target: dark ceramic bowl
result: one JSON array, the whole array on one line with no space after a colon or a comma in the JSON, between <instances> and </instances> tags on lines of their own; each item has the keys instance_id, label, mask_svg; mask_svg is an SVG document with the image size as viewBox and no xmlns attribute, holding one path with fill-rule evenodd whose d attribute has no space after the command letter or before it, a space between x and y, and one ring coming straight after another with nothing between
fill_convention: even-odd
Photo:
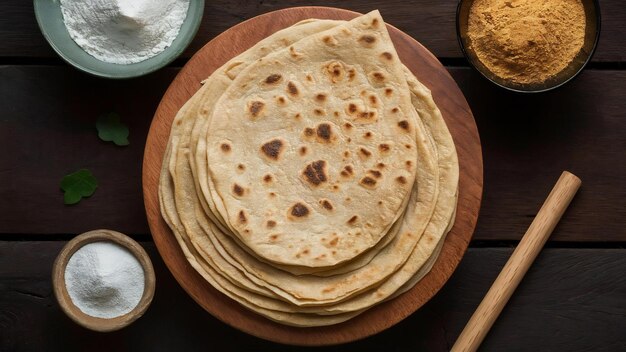
<instances>
[{"instance_id":1,"label":"dark ceramic bowl","mask_svg":"<svg viewBox=\"0 0 626 352\"><path fill-rule=\"evenodd\" d=\"M460 0L457 9L456 20L457 38L462 51L465 57L474 68L482 75L490 81L499 86L506 89L517 92L531 93L548 91L561 86L570 81L579 74L591 59L596 48L600 34L601 21L600 8L597 0L581 0L585 10L586 22L585 37L583 46L581 50L569 65L563 70L553 77L543 82L535 84L521 84L512 82L501 78L492 73L489 69L480 62L470 45L470 40L467 33L469 13L474 0Z\"/></svg>"}]
</instances>

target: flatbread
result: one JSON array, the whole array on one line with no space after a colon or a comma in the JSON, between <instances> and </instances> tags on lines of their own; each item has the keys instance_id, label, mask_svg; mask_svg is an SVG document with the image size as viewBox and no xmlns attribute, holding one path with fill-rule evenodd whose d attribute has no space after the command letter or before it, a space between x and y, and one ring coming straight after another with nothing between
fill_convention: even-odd
<instances>
[{"instance_id":1,"label":"flatbread","mask_svg":"<svg viewBox=\"0 0 626 352\"><path fill-rule=\"evenodd\" d=\"M374 12L320 33L311 35L282 50L270 54L252 63L238 75L216 104L207 131L207 155L210 177L216 189L211 195L219 213L243 244L261 258L279 264L312 267L330 267L352 259L377 244L402 214L415 179L415 168L405 168L405 161L416 161L415 119L401 65L380 15Z\"/></svg>"},{"instance_id":2,"label":"flatbread","mask_svg":"<svg viewBox=\"0 0 626 352\"><path fill-rule=\"evenodd\" d=\"M198 179L205 162L202 132L212 121L215 102L237 77L257 59L316 33L343 25L341 21L312 20L303 22L276 33L217 70L194 97L183 107L175 119L164 161L159 191L163 216L173 231L191 265L216 288L249 309L281 323L298 326L315 326L335 324L353 317L371 306L396 296L409 289L429 271L435 261L447 232L453 222L458 180L458 165L453 142L429 91L404 67L402 75L411 99L410 113L415 113L416 151L423 150L416 158L417 177L409 194L404 201L397 219L373 246L345 262L336 263L321 271L315 269L308 272L305 267L271 263L251 250L232 232L233 226L221 215L215 202L224 202L221 198L211 199L211 177L207 177L207 182ZM329 294L321 294L317 291L323 287L333 287ZM417 230L412 236L401 235L406 228ZM399 238L408 250L400 251ZM379 18L378 14L367 14L373 18Z\"/></svg>"}]
</instances>

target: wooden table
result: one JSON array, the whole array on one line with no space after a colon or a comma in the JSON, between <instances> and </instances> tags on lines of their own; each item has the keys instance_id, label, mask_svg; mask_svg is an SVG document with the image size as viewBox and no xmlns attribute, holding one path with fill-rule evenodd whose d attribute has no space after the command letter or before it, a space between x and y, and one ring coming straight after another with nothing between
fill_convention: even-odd
<instances>
[{"instance_id":1,"label":"wooden table","mask_svg":"<svg viewBox=\"0 0 626 352\"><path fill-rule=\"evenodd\" d=\"M451 346L515 246L562 170L568 169L583 179L583 186L551 238L481 347L486 351L585 350L617 351L626 349L626 45L626 7L618 0L602 1L602 37L592 63L576 80L556 91L538 95L520 95L499 90L470 69L458 49L454 27L456 1L242 1L208 0L199 34L183 56L167 68L139 79L115 81L91 77L65 65L51 50L37 28L30 0L5 0L0 2L0 237L0 350L175 350L293 350L297 348L273 344L242 333L221 323L197 306L177 284L157 254L148 232L141 194L141 160L148 127L159 100L171 80L193 52L222 31L243 20L278 8L313 4L343 7L362 12L379 8L387 21L416 38L440 58L461 87L476 117L483 144L485 183L483 203L473 243L452 278L435 298L405 321L375 337L327 350L414 350L445 351ZM59 310L50 285L52 263L62 246L76 234L96 228L109 228L129 234L144 245L156 266L157 286L154 302L144 317L126 329L110 334L93 333L74 324ZM100 181L95 195L75 206L64 206L59 184L63 176L80 168L89 168ZM131 128L131 145L123 148L98 140L94 120L108 110L118 112Z\"/></svg>"}]
</instances>

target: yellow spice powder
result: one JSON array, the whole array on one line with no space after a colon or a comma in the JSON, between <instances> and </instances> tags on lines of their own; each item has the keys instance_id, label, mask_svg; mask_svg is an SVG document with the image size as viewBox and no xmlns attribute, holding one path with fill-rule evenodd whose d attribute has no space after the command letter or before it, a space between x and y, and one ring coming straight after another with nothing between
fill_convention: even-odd
<instances>
[{"instance_id":1,"label":"yellow spice powder","mask_svg":"<svg viewBox=\"0 0 626 352\"><path fill-rule=\"evenodd\" d=\"M470 39L470 47L482 63L496 76L519 84L540 83L554 76L568 66L582 48L585 35L585 15L583 6L580 0L476 0L470 9L468 25L468 35Z\"/></svg>"}]
</instances>

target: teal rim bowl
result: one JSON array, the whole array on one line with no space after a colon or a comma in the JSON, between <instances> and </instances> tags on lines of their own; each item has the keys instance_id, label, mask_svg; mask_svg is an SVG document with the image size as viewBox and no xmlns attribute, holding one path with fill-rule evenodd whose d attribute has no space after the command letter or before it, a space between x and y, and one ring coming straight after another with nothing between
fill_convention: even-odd
<instances>
[{"instance_id":1,"label":"teal rim bowl","mask_svg":"<svg viewBox=\"0 0 626 352\"><path fill-rule=\"evenodd\" d=\"M155 56L141 62L130 64L118 64L103 62L90 55L74 42L70 36L63 21L59 0L34 0L34 8L37 21L41 31L48 42L57 54L68 63L80 70L93 75L106 78L121 79L141 76L157 70L172 62L181 54L193 39L200 25L204 8L204 0L190 0L189 10L178 35L169 47Z\"/></svg>"}]
</instances>

